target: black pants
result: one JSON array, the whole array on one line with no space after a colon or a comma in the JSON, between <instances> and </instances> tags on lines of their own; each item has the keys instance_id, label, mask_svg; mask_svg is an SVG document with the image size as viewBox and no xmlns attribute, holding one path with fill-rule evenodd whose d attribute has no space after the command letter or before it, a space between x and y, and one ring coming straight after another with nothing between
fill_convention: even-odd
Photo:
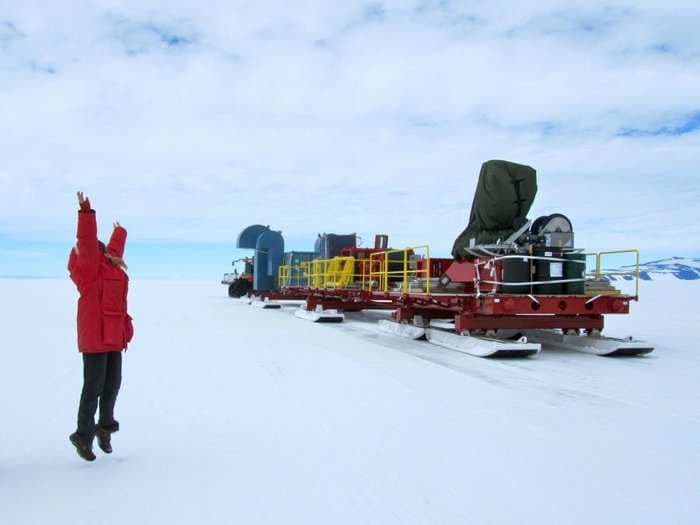
<instances>
[{"instance_id":1,"label":"black pants","mask_svg":"<svg viewBox=\"0 0 700 525\"><path fill-rule=\"evenodd\" d=\"M83 370L84 380L78 413L77 432L87 440L91 441L94 437L96 428L94 418L99 403L99 427L110 432L118 431L118 423L114 418L114 407L121 383L122 371L122 353L118 351L100 353L83 353Z\"/></svg>"}]
</instances>

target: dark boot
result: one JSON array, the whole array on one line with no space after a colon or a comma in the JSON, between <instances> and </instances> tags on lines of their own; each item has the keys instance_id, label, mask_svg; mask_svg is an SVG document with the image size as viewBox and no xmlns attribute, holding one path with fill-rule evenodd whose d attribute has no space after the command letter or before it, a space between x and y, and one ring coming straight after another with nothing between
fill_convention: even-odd
<instances>
[{"instance_id":1,"label":"dark boot","mask_svg":"<svg viewBox=\"0 0 700 525\"><path fill-rule=\"evenodd\" d=\"M87 461L94 461L96 457L92 449L92 443L87 440L82 436L76 432L69 436L70 442L74 445L79 456L83 459Z\"/></svg>"},{"instance_id":2,"label":"dark boot","mask_svg":"<svg viewBox=\"0 0 700 525\"><path fill-rule=\"evenodd\" d=\"M96 430L96 436L99 448L104 452L108 454L112 453L111 438L111 434L119 430L119 425L118 421L113 420L112 424L98 424Z\"/></svg>"},{"instance_id":3,"label":"dark boot","mask_svg":"<svg viewBox=\"0 0 700 525\"><path fill-rule=\"evenodd\" d=\"M108 454L112 453L111 436L110 432L97 428L96 435L98 445L100 449L104 452Z\"/></svg>"}]
</instances>

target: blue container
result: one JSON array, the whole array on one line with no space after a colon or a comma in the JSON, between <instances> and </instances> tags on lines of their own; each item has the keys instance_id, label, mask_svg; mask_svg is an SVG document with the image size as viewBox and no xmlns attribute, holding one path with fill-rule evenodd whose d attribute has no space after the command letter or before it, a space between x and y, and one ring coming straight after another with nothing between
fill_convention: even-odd
<instances>
[{"instance_id":1,"label":"blue container","mask_svg":"<svg viewBox=\"0 0 700 525\"><path fill-rule=\"evenodd\" d=\"M255 250L254 254L253 277L253 291L269 291L277 289L278 270L284 256L284 241L280 231L273 231L268 226L252 225L242 231L237 240L237 248Z\"/></svg>"},{"instance_id":2,"label":"blue container","mask_svg":"<svg viewBox=\"0 0 700 525\"><path fill-rule=\"evenodd\" d=\"M325 234L319 235L315 243L315 251L321 259L329 259L340 255L342 249L347 248L353 248L357 247L357 235L355 234L340 235L336 234Z\"/></svg>"}]
</instances>

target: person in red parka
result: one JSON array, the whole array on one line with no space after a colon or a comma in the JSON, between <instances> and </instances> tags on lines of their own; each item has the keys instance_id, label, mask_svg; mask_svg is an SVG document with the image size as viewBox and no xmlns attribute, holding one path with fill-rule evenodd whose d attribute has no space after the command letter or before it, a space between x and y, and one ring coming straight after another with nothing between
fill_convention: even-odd
<instances>
[{"instance_id":1,"label":"person in red parka","mask_svg":"<svg viewBox=\"0 0 700 525\"><path fill-rule=\"evenodd\" d=\"M82 353L83 365L83 385L78 412L77 431L70 435L70 440L82 458L92 462L95 458L92 448L93 440L97 437L99 447L106 453L112 453L111 434L119 430L119 423L114 418L114 407L121 383L122 367L122 351L126 349L133 335L132 319L127 312L128 277L123 257L127 234L126 230L116 222L107 247L97 239L96 215L88 199L79 191L78 196L79 205L77 233L77 243L70 253L68 268L70 275L80 294L77 311L77 334L78 350ZM96 426L94 418L99 404L99 419Z\"/></svg>"}]
</instances>

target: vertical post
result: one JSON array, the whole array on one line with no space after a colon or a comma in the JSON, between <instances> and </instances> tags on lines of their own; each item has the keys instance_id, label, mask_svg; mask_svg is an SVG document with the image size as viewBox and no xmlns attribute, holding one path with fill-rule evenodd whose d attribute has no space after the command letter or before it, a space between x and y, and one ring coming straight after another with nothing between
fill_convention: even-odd
<instances>
[{"instance_id":1,"label":"vertical post","mask_svg":"<svg viewBox=\"0 0 700 525\"><path fill-rule=\"evenodd\" d=\"M404 266L403 270L403 294L407 293L408 285L408 249L404 249L404 253L403 262Z\"/></svg>"},{"instance_id":2,"label":"vertical post","mask_svg":"<svg viewBox=\"0 0 700 525\"><path fill-rule=\"evenodd\" d=\"M372 258L370 253L369 264L369 272L367 286L368 291L371 291L371 267ZM363 269L363 273L364 275L364 271Z\"/></svg>"},{"instance_id":3,"label":"vertical post","mask_svg":"<svg viewBox=\"0 0 700 525\"><path fill-rule=\"evenodd\" d=\"M383 291L386 292L388 291L388 267L389 269L388 260L389 260L388 256L388 252L384 252L384 271L383 278L384 282Z\"/></svg>"},{"instance_id":4,"label":"vertical post","mask_svg":"<svg viewBox=\"0 0 700 525\"><path fill-rule=\"evenodd\" d=\"M476 295L478 297L481 295L480 290L480 272L479 265L482 263L478 262L477 261L474 265L475 271L475 275L474 279Z\"/></svg>"},{"instance_id":5,"label":"vertical post","mask_svg":"<svg viewBox=\"0 0 700 525\"><path fill-rule=\"evenodd\" d=\"M364 290L365 288L365 262L364 258L359 261L360 268L362 272L362 280L361 289Z\"/></svg>"},{"instance_id":6,"label":"vertical post","mask_svg":"<svg viewBox=\"0 0 700 525\"><path fill-rule=\"evenodd\" d=\"M426 270L426 292L429 296L430 292L430 290L431 282L430 284L431 274L431 263L430 250L430 246L427 246L427 260L426 265L427 263Z\"/></svg>"},{"instance_id":7,"label":"vertical post","mask_svg":"<svg viewBox=\"0 0 700 525\"><path fill-rule=\"evenodd\" d=\"M636 252L636 283L635 296L638 300L639 294L639 286L640 272L639 268L640 260L640 254L639 250L635 250Z\"/></svg>"}]
</instances>

